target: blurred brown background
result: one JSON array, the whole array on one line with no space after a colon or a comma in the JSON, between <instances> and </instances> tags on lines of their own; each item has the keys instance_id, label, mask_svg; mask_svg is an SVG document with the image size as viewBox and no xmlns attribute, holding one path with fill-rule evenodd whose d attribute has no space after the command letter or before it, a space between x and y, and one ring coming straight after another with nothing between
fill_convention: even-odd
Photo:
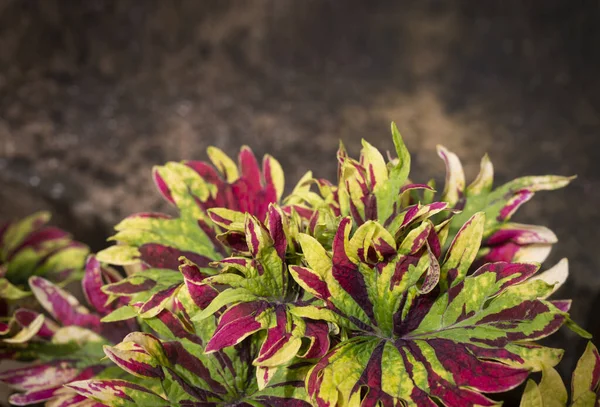
<instances>
[{"instance_id":1,"label":"blurred brown background","mask_svg":"<svg viewBox=\"0 0 600 407\"><path fill-rule=\"evenodd\" d=\"M497 169L497 184L522 175L554 173L563 175L578 174L579 178L565 190L539 195L520 212L517 221L549 225L561 239L546 266L563 257L570 258L572 278L557 296L574 298L573 317L591 331L600 333L595 312L600 311L600 257L598 233L600 194L600 5L598 1L555 0L494 2L281 0L266 1L0 0L0 221L21 216L42 208L55 212L55 222L99 250L114 224L131 212L165 209L149 177L152 166L169 160L204 159L207 145L217 145L233 156L242 144L249 144L258 155L270 152L282 162L290 187L309 167L319 176L335 178L335 153L340 137L352 153L358 152L363 137L382 149L390 149L389 121L396 120L414 157L413 179L443 178L443 165L434 152L440 142L461 155L470 179L476 174L481 156L488 151ZM563 371L568 371L582 349L582 341L563 331L550 343L568 348Z\"/></svg>"}]
</instances>

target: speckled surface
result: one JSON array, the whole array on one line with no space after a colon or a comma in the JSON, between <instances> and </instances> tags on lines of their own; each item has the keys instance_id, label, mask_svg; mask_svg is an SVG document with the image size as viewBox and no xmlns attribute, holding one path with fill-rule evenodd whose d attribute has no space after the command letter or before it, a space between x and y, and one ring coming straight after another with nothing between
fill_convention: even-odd
<instances>
[{"instance_id":1,"label":"speckled surface","mask_svg":"<svg viewBox=\"0 0 600 407\"><path fill-rule=\"evenodd\" d=\"M597 226L600 222L600 97L599 4L594 1L501 2L465 2L325 1L122 1L0 0L0 220L24 215L41 208L53 210L56 221L99 250L115 222L134 211L165 209L150 179L151 166L170 160L203 157L207 145L217 145L233 155L241 144L249 144L259 156L269 151L281 161L291 185L309 168L321 176L334 178L337 141L341 137L351 152L357 153L362 136L384 150L391 148L389 121L396 120L415 159L413 179L441 178L444 167L435 154L435 144L442 143L462 156L468 176L475 176L482 153L490 152L500 182L525 174L578 174L579 178L568 189L539 195L520 212L519 221L546 224L556 232L560 240L548 263L569 256L573 278L557 295L574 298L574 319L600 334L600 326L592 319L600 304L600 258ZM567 347L567 370L582 343L565 331L553 341Z\"/></svg>"}]
</instances>

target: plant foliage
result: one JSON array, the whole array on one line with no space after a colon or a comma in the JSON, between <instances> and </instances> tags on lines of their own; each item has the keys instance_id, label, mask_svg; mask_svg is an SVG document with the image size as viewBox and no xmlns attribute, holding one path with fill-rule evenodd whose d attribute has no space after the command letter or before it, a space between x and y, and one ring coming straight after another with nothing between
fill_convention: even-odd
<instances>
[{"instance_id":1,"label":"plant foliage","mask_svg":"<svg viewBox=\"0 0 600 407\"><path fill-rule=\"evenodd\" d=\"M306 174L287 197L283 198L284 178L280 163L266 155L260 165L248 147L241 148L237 164L215 147L207 151L213 165L195 160L155 167L154 180L163 197L179 211L176 217L151 212L131 215L116 226L115 245L89 257L83 274L66 255L46 264L36 242L44 239L23 237L40 227L35 216L3 232L1 257L6 292L23 292L22 296L2 297L14 302L34 293L31 308L13 306L1 331L3 357L37 361L33 365L0 374L0 379L18 390L10 399L18 406L47 400L47 407L86 406L401 406L497 406L493 395L518 387L534 372L543 372L542 383L528 382L522 406L547 405L552 398L566 403L566 392L553 368L564 352L537 343L566 325L581 336L590 336L569 318L570 301L548 299L569 275L566 259L546 272L537 273L557 237L544 226L519 224L510 221L517 209L537 192L566 186L572 178L555 176L522 177L494 189L492 163L484 156L479 175L468 187L457 155L440 146L437 151L446 164L446 184L439 196L432 181L417 184L410 179L410 156L395 125L391 127L397 157L387 159L365 140L358 160L349 157L342 144L338 152L338 178L335 183ZM593 405L598 384L598 352L590 345L573 376L573 406ZM92 312L60 285L81 276L83 291ZM21 257L36 267L13 265ZM29 246L37 253L19 256ZM59 254L74 246L63 242ZM110 266L123 267L123 274Z\"/></svg>"},{"instance_id":2,"label":"plant foliage","mask_svg":"<svg viewBox=\"0 0 600 407\"><path fill-rule=\"evenodd\" d=\"M81 279L84 262L89 249L81 243L74 241L68 233L58 228L46 225L50 219L50 214L46 212L39 212L21 220L0 225L0 309L8 309L18 303L26 302L31 295L27 281L32 276L40 276L64 286L72 281Z\"/></svg>"},{"instance_id":3,"label":"plant foliage","mask_svg":"<svg viewBox=\"0 0 600 407\"><path fill-rule=\"evenodd\" d=\"M572 376L571 387L570 407L590 407L597 406L600 398L598 393L600 389L600 355L596 347L590 341L578 362ZM542 379L538 385L531 378L527 382L521 402L520 407L550 407L552 406L563 407L567 406L569 399L566 388L562 381L558 372L551 367L545 365L542 369Z\"/></svg>"}]
</instances>

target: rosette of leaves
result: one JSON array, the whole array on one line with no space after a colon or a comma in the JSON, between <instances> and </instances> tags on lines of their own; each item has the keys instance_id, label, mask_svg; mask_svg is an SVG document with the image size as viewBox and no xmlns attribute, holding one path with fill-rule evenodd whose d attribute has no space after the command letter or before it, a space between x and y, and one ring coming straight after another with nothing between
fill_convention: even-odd
<instances>
[{"instance_id":1,"label":"rosette of leaves","mask_svg":"<svg viewBox=\"0 0 600 407\"><path fill-rule=\"evenodd\" d=\"M302 304L296 285L287 272L288 237L294 236L295 225L278 207L271 205L264 224L252 215L221 208L209 211L212 221L226 232L217 237L234 251L236 256L223 259L212 266L223 268L219 274L210 273L182 256L180 260L180 273L165 269L148 269L135 274L120 282L105 286L104 291L114 297L129 296L130 306L116 311L105 319L109 321L136 314L154 333L152 349L146 346L137 334L133 334L116 347L105 349L106 355L125 370L137 376L136 389L141 385L145 390L134 396L130 388L122 390L139 403L154 405L173 403L214 403L208 405L230 405L235 402L244 405L266 406L289 405L308 406L303 380L310 364L302 363L302 359L319 358L329 349L329 329L325 321L310 321L290 314L289 309ZM112 405L121 405L119 393L104 389L101 395L77 383L74 388L81 394ZM177 368L187 372L174 378ZM189 373L190 366L204 366L203 370L198 368ZM146 347L144 351L137 349L137 345ZM146 397L146 390L154 395ZM157 390L156 382L163 383ZM193 376L202 373L200 378Z\"/></svg>"},{"instance_id":2,"label":"rosette of leaves","mask_svg":"<svg viewBox=\"0 0 600 407\"><path fill-rule=\"evenodd\" d=\"M106 405L257 406L305 405L330 406L365 406L434 405L460 406L497 404L483 394L507 391L525 381L530 372L557 364L563 352L535 343L566 324L582 335L588 335L568 319L569 301L553 301L546 299L567 276L566 262L536 277L539 265L520 257L521 263L502 261L481 265L493 235L503 223L486 205L498 205L510 212L515 206L507 192L483 204L484 211L453 200L451 192L444 192L442 202L434 202L434 187L409 181L410 157L394 125L393 136L399 158L387 160L365 141L359 161L349 158L342 147L339 153L339 181L337 185L305 176L279 209L283 176L268 156L261 172L254 156L242 148L239 167L217 150L208 150L216 170L206 164L170 163L155 170L155 181L164 196L180 210L177 218L154 214L134 215L117 226L116 245L98 254L101 260L117 265L142 267L124 280L102 287L110 302L120 299L129 303L103 318L107 322L139 316L144 332L134 332L117 345L104 347L104 353L130 378L96 378L68 385L80 395ZM310 191L310 182L316 182L320 193Z\"/></svg>"},{"instance_id":3,"label":"rosette of leaves","mask_svg":"<svg viewBox=\"0 0 600 407\"><path fill-rule=\"evenodd\" d=\"M460 214L453 217L449 232L451 238L471 216L480 211L486 214L483 242L475 266L494 261L544 261L557 239L552 231L543 226L522 224L511 222L511 218L520 206L532 198L535 192L565 187L574 177L550 176L532 176L519 178L493 189L493 166L487 155L481 160L481 172L470 185L466 187L464 172L457 156L442 146L438 146L438 153L446 165L446 183L440 197L436 198L433 181L423 184L415 184L409 179L411 159L396 126L392 122L392 135L398 157L387 161L377 149L364 140L359 160L350 158L341 144L338 153L338 184L333 184L326 180L305 178L301 184L286 201L290 207L295 207L311 221L311 233L324 243L329 244L333 235L331 217L350 216L356 226L370 220L378 221L395 237L405 217L424 212L436 212L436 224L448 218L451 212ZM317 184L318 193L310 191L310 184ZM443 203L447 204L444 208L438 207Z\"/></svg>"},{"instance_id":4,"label":"rosette of leaves","mask_svg":"<svg viewBox=\"0 0 600 407\"><path fill-rule=\"evenodd\" d=\"M46 313L41 313L25 308L18 308L2 333L1 346L3 357L23 361L37 361L33 365L1 372L0 381L11 386L22 393L13 394L10 398L11 403L17 405L35 404L46 401L53 406L72 406L87 399L62 386L74 380L87 379L97 375L102 375L110 363L102 360L103 356L102 347L107 344L117 343L131 331L138 329L135 321L111 323L101 323L101 317L113 311L114 306L105 305L108 298L101 290L102 285L119 280L120 276L116 271L102 266L93 256L88 259L82 281L83 292L93 311L84 306L73 296L57 285L42 277L36 276L29 277L29 287L35 298Z\"/></svg>"},{"instance_id":5,"label":"rosette of leaves","mask_svg":"<svg viewBox=\"0 0 600 407\"><path fill-rule=\"evenodd\" d=\"M182 164L171 163L155 169L155 180L163 195L180 210L180 218L174 218L153 214L134 215L117 226L118 233L114 237L120 244L98 254L100 258L118 265L131 266L141 263L143 267L123 280L102 287L109 300L124 299L129 303L106 316L103 321L116 321L137 316L153 335L133 333L117 346L104 348L106 355L125 371L135 376L135 380L95 380L69 385L82 395L109 405L253 405L268 406L285 404L306 406L303 380L308 366L291 362L269 374L269 384L255 380L263 376L251 362L257 357L255 339L221 350L208 348L209 342L216 334L216 319L222 313L213 311L200 321L189 319L201 312L220 292L203 281L218 272L212 262L220 259L231 250L230 243L237 247L231 229L224 233L230 237L217 239L217 234L227 221L215 214L207 215L207 209L218 205L242 210L258 222L267 219L266 210L270 203L278 201L283 190L283 177L279 164L267 155L263 161L262 176L255 158L247 148L242 148L239 169L219 150L209 148L209 156L221 174L205 163L189 162ZM280 275L287 276L284 266Z\"/></svg>"},{"instance_id":6,"label":"rosette of leaves","mask_svg":"<svg viewBox=\"0 0 600 407\"><path fill-rule=\"evenodd\" d=\"M427 219L406 232L400 242L380 223L368 220L351 235L352 223L350 218L343 219L334 238L331 253L310 235L299 235L307 267L293 266L289 269L298 284L324 302L326 307L303 311L307 315L315 315L342 326L342 340L312 368L306 379L307 389L312 402L318 406L349 406L402 405L435 406L439 403L446 406L493 405L498 404L481 393L504 392L522 383L531 371L538 371L544 366L553 366L560 360L562 351L541 346L534 342L553 333L566 323L582 335L588 335L571 322L567 313L570 303L566 301L550 301L545 298L556 288L551 276L532 277L540 266L533 263L491 263L484 265L471 274L467 273L478 252L484 231L485 215L478 212L462 226L443 257L441 252L449 224L435 226Z\"/></svg>"},{"instance_id":7,"label":"rosette of leaves","mask_svg":"<svg viewBox=\"0 0 600 407\"><path fill-rule=\"evenodd\" d=\"M28 279L32 276L42 277L63 286L70 282L81 278L86 256L89 248L81 243L74 241L68 233L56 227L48 226L50 214L46 212L38 212L23 219L0 225L0 317L4 318L9 316L14 308L19 304L26 304L31 295L28 284ZM5 321L0 321L0 330L6 329Z\"/></svg>"},{"instance_id":8,"label":"rosette of leaves","mask_svg":"<svg viewBox=\"0 0 600 407\"><path fill-rule=\"evenodd\" d=\"M549 366L543 366L541 383L537 384L531 379L528 380L520 405L522 407L564 407L568 405L572 407L592 407L597 406L600 399L599 395L600 377L600 356L596 347L590 341L578 362L572 375L571 384L571 397L570 404L568 404L569 398L566 388L558 372Z\"/></svg>"},{"instance_id":9,"label":"rosette of leaves","mask_svg":"<svg viewBox=\"0 0 600 407\"><path fill-rule=\"evenodd\" d=\"M184 256L199 266L204 267L227 254L225 248L215 239L216 233L206 211L214 207L222 207L249 213L264 221L269 204L280 200L284 186L284 176L280 164L267 154L262 161L262 170L249 147L241 148L238 166L218 148L209 147L208 155L214 166L200 161L171 162L154 168L153 174L156 185L164 198L178 209L179 217L173 217L158 213L143 213L130 216L116 226L117 234L110 239L120 243L97 254L101 261L116 265L129 266L141 264L145 267L178 270L180 257Z\"/></svg>"},{"instance_id":10,"label":"rosette of leaves","mask_svg":"<svg viewBox=\"0 0 600 407\"><path fill-rule=\"evenodd\" d=\"M227 255L229 248L216 238L220 228L208 216L207 210L213 207L241 209L264 220L268 205L279 200L283 191L284 179L280 164L270 156L265 156L262 163L262 172L254 155L248 147L241 148L238 166L218 148L210 147L207 153L214 166L198 161L173 162L154 168L154 180L163 197L179 209L179 217L153 213L143 213L130 216L116 226L117 234L111 238L119 243L98 253L98 258L111 264L135 268L140 271L119 282L102 288L112 298L125 297L138 307L124 307L108 320L137 315L143 318L152 318L170 304L184 285L188 286L202 309L212 298L213 289L202 285L202 280L218 271L209 265ZM183 266L180 261L181 257L187 259L188 266Z\"/></svg>"},{"instance_id":11,"label":"rosette of leaves","mask_svg":"<svg viewBox=\"0 0 600 407\"><path fill-rule=\"evenodd\" d=\"M295 251L295 237L298 233L298 225L292 218L288 218L280 208L270 205L265 225L252 215L223 209L214 209L209 212L213 220L227 231L218 237L230 244L236 255L220 261L221 273L204 279L203 284L215 287L225 287L202 312L191 318L200 320L225 307L213 336L207 344L206 351L210 352L237 344L250 335L255 335L260 338L261 345L253 364L257 366L257 379L260 387L264 387L276 373L279 366L284 366L297 356L306 359L321 358L329 348L329 327L325 322L296 315L295 310L309 304L314 298L306 298L305 294L289 275L288 266L299 259Z\"/></svg>"},{"instance_id":12,"label":"rosette of leaves","mask_svg":"<svg viewBox=\"0 0 600 407\"><path fill-rule=\"evenodd\" d=\"M142 320L146 332L133 332L116 346L104 346L104 354L130 376L126 378L109 377L71 382L66 386L82 396L108 406L209 406L272 407L285 405L303 407L308 407L303 380L310 366L293 361L273 374L268 385L261 386L257 379L257 368L251 364L257 353L257 340L251 340L220 350L208 349L210 342L217 334L217 318L213 314L199 321L190 317L202 312L200 305L208 304L214 297L212 288L205 290L192 282L179 287L176 295L172 295L160 311L151 316L145 314ZM187 277L201 273L199 268L186 259L182 259L182 271ZM129 305L138 315L142 306L133 295ZM108 316L112 320L124 317L117 312Z\"/></svg>"},{"instance_id":13,"label":"rosette of leaves","mask_svg":"<svg viewBox=\"0 0 600 407\"><path fill-rule=\"evenodd\" d=\"M328 226L337 228L337 222L331 222L330 218L350 217L354 225L359 226L368 221L377 221L386 227L392 235L398 234L404 222L408 223L415 217L429 217L451 208L447 203L441 202L425 205L414 200L414 191L425 191L431 195L434 191L430 185L412 183L409 178L411 158L395 125L392 123L392 136L398 157L387 162L377 149L364 140L359 160L351 159L341 143L337 154L338 164L338 181L337 186L324 179L304 178L302 182L285 201L288 206L298 209L300 213L305 214L307 209L311 210L309 225L309 231L312 235L317 230ZM318 193L310 191L310 184L317 184ZM330 238L336 233L333 229Z\"/></svg>"},{"instance_id":14,"label":"rosette of leaves","mask_svg":"<svg viewBox=\"0 0 600 407\"><path fill-rule=\"evenodd\" d=\"M212 262L220 260L236 246L237 231L229 230L217 238L218 233L227 229L226 219L220 219L216 212L208 216L207 209L221 205L225 209L240 209L246 212L236 212L242 216L246 213L263 222L269 205L280 200L283 190L284 179L280 164L270 156L264 156L261 171L257 161L249 148L245 147L240 151L238 167L221 151L215 148L208 148L208 154L217 170L205 162L189 161L182 163L172 163L154 169L154 179L164 197L179 208L180 216L174 219L162 214L140 214L129 217L116 226L117 234L113 237L119 244L98 253L99 258L112 264L124 266L142 266L140 271L119 282L102 288L111 298L126 297L137 307L122 307L107 321L136 315L145 318L153 317L170 305L184 286L191 291L198 307L203 308L218 294L217 290L202 282L205 278L217 273L218 269L212 266ZM187 259L183 264L181 258Z\"/></svg>"}]
</instances>

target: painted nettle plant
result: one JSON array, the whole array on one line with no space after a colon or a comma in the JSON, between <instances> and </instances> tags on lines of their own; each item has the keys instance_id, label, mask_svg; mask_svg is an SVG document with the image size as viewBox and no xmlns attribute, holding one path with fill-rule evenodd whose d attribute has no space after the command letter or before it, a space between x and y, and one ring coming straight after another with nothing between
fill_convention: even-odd
<instances>
[{"instance_id":1,"label":"painted nettle plant","mask_svg":"<svg viewBox=\"0 0 600 407\"><path fill-rule=\"evenodd\" d=\"M280 164L267 154L260 165L248 146L241 149L237 164L217 148L208 148L209 163L197 161L171 162L155 168L152 175L161 194L178 212L177 217L159 213L138 213L116 225L115 244L94 255L60 229L44 226L49 216L44 213L8 225L0 231L0 286L2 314L0 356L30 363L0 373L0 380L17 390L9 399L14 406L45 402L46 407L89 406L265 406L499 406L500 394L526 383L520 406L595 406L600 382L600 354L590 342L572 376L571 398L555 368L564 352L537 343L565 326L586 339L591 336L569 318L570 301L550 298L569 275L566 259L542 273L539 269L557 238L547 227L511 222L512 215L537 192L565 187L573 178L558 176L522 177L494 188L493 167L487 156L482 159L480 174L467 186L458 156L442 147L437 149L447 168L444 190L439 194L433 182L415 183L410 176L411 158L394 123L391 128L396 155L386 158L365 140L358 159L351 158L341 144L337 156L339 177L335 183L306 174L285 198L284 175ZM83 295L67 292L81 283Z\"/></svg>"}]
</instances>

